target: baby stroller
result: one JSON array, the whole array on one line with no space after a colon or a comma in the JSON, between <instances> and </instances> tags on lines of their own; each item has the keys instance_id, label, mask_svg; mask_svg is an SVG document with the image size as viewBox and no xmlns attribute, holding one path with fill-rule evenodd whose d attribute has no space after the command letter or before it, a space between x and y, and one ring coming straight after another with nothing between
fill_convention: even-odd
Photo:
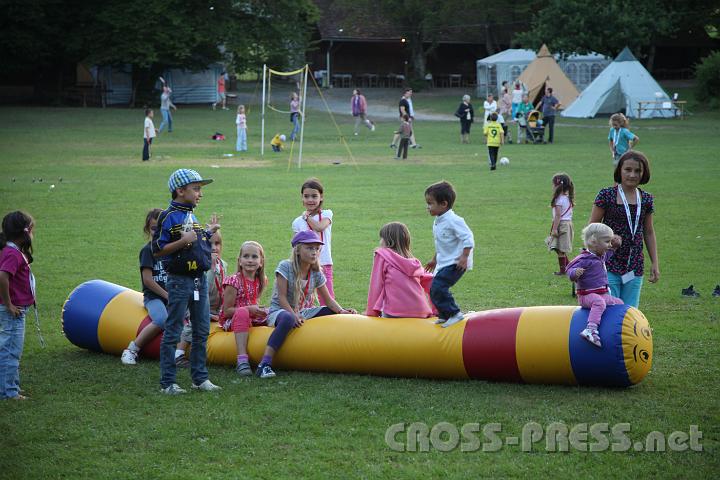
<instances>
[{"instance_id":1,"label":"baby stroller","mask_svg":"<svg viewBox=\"0 0 720 480\"><path fill-rule=\"evenodd\" d=\"M526 130L526 136L525 143L531 142L535 144L542 143L544 139L544 130L545 128L541 119L541 113L537 110L532 110L527 115L525 130Z\"/></svg>"}]
</instances>

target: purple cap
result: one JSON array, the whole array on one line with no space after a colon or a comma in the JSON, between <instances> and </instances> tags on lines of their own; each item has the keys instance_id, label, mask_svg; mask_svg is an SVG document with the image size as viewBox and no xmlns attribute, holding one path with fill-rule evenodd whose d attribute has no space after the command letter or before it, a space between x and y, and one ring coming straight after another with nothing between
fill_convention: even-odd
<instances>
[{"instance_id":1,"label":"purple cap","mask_svg":"<svg viewBox=\"0 0 720 480\"><path fill-rule=\"evenodd\" d=\"M320 238L315 231L311 230L306 230L298 232L294 235L291 241L291 245L294 247L298 244L302 243L307 244L319 244L324 245L324 242Z\"/></svg>"}]
</instances>

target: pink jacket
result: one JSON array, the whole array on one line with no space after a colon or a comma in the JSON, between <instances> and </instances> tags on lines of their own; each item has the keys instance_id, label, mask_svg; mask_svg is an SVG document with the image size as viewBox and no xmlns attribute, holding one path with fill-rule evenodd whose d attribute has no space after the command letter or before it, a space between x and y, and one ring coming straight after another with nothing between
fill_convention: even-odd
<instances>
[{"instance_id":1,"label":"pink jacket","mask_svg":"<svg viewBox=\"0 0 720 480\"><path fill-rule=\"evenodd\" d=\"M383 247L375 251L374 261L370 281L367 307L365 315L372 316L380 316L381 312L397 317L426 318L434 315L427 295L432 281L432 275L425 272L419 260L415 258L404 258L389 248Z\"/></svg>"},{"instance_id":2,"label":"pink jacket","mask_svg":"<svg viewBox=\"0 0 720 480\"><path fill-rule=\"evenodd\" d=\"M351 98L351 109L352 115L357 116L361 114L365 114L367 109L367 104L366 99L363 94L358 95L359 99L359 105L355 105L355 98L354 94Z\"/></svg>"}]
</instances>

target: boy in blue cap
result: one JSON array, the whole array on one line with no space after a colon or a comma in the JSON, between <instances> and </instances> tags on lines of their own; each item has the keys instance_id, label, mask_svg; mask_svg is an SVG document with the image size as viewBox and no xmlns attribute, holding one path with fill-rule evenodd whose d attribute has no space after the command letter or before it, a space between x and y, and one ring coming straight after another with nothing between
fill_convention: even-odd
<instances>
[{"instance_id":1,"label":"boy in blue cap","mask_svg":"<svg viewBox=\"0 0 720 480\"><path fill-rule=\"evenodd\" d=\"M206 348L210 319L207 282L205 272L211 267L211 254L210 237L220 228L216 214L212 216L207 231L200 224L192 212L202 197L201 187L210 183L213 179L203 179L198 172L188 169L178 169L170 176L168 184L172 197L169 207L158 216L158 225L151 246L154 256L162 258L168 277L166 285L168 293L168 315L160 350L161 392L170 395L186 393L176 382L175 348L180 338L185 312L189 309L192 326L192 344L190 358L192 388L203 391L216 391L222 389L209 381L206 363Z\"/></svg>"}]
</instances>

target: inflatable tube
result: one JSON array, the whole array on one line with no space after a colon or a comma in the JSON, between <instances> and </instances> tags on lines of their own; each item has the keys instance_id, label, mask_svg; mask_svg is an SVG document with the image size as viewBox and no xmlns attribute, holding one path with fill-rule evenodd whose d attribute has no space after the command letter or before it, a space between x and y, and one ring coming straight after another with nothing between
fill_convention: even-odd
<instances>
[{"instance_id":1,"label":"inflatable tube","mask_svg":"<svg viewBox=\"0 0 720 480\"><path fill-rule=\"evenodd\" d=\"M546 384L593 385L624 387L639 383L650 370L652 359L652 334L646 318L640 311L626 305L610 306L604 313L600 329L603 347L597 348L578 336L586 324L589 311L571 306L551 306L499 309L474 313L465 321L446 329L433 324L433 319L393 318L377 318L358 315L336 315L311 319L301 328L292 331L272 364L279 369L368 374L388 376L454 379L475 379ZM118 355L149 321L140 293L102 280L92 280L79 286L70 294L63 307L63 329L68 340L79 347ZM207 346L209 363L235 365L236 349L233 335L212 324ZM247 351L255 365L261 357L272 327L252 327ZM160 340L159 336L143 350L142 356L158 358Z\"/></svg>"}]
</instances>

